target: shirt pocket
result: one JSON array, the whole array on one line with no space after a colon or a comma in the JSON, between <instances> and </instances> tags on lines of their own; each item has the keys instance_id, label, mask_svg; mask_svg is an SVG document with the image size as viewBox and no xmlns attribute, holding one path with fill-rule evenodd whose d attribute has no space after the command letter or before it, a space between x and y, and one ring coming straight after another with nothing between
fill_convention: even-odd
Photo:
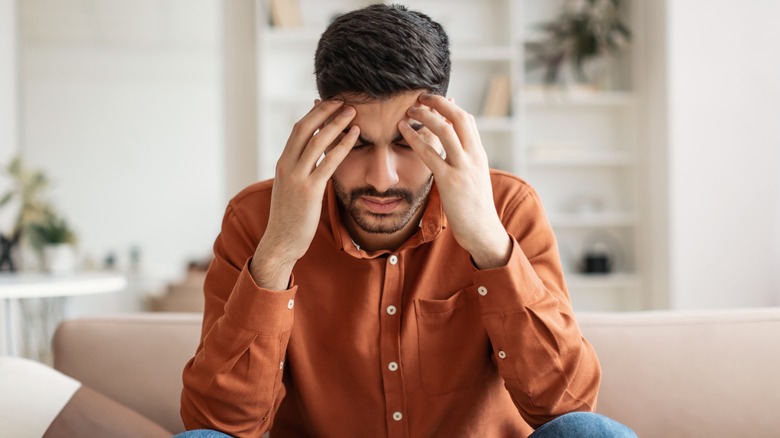
<instances>
[{"instance_id":1,"label":"shirt pocket","mask_svg":"<svg viewBox=\"0 0 780 438\"><path fill-rule=\"evenodd\" d=\"M462 290L445 300L415 299L415 310L417 323L420 384L423 391L430 394L442 394L468 388L482 382L491 375L493 365L490 358L490 342L481 319L478 304Z\"/></svg>"}]
</instances>

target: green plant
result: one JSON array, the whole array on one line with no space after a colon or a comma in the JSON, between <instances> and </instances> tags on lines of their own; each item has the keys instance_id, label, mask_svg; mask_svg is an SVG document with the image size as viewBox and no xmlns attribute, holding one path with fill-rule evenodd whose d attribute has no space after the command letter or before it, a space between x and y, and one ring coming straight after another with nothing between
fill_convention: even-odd
<instances>
[{"instance_id":1,"label":"green plant","mask_svg":"<svg viewBox=\"0 0 780 438\"><path fill-rule=\"evenodd\" d=\"M38 222L30 224L27 231L32 245L36 248L41 248L46 245L67 243L74 244L76 239L75 234L70 227L65 219L49 208L44 210L43 218Z\"/></svg>"},{"instance_id":2,"label":"green plant","mask_svg":"<svg viewBox=\"0 0 780 438\"><path fill-rule=\"evenodd\" d=\"M577 80L585 83L588 79L582 67L587 61L604 56L628 45L631 34L627 26L622 22L619 14L620 0L568 0L560 16L552 21L540 24L539 28L548 35L540 41L526 42L526 66L527 70L544 69L544 82L550 85L560 81L560 70L566 63L570 64Z\"/></svg>"},{"instance_id":3,"label":"green plant","mask_svg":"<svg viewBox=\"0 0 780 438\"><path fill-rule=\"evenodd\" d=\"M75 243L75 235L63 217L59 215L53 207L45 198L44 194L49 185L49 180L42 171L28 169L18 156L10 162L4 172L12 179L11 187L0 199L0 208L9 207L14 207L18 209L15 218L11 236L22 236L29 239L34 248L40 249L44 244Z\"/></svg>"}]
</instances>

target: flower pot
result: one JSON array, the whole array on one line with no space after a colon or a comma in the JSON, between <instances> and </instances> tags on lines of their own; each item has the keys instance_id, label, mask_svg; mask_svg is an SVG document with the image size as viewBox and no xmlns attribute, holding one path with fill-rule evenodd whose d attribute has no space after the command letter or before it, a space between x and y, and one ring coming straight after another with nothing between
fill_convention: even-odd
<instances>
[{"instance_id":1,"label":"flower pot","mask_svg":"<svg viewBox=\"0 0 780 438\"><path fill-rule=\"evenodd\" d=\"M57 244L47 245L43 247L43 251L44 269L48 272L55 275L62 275L74 273L77 265L77 260L75 248L71 244L63 243Z\"/></svg>"}]
</instances>

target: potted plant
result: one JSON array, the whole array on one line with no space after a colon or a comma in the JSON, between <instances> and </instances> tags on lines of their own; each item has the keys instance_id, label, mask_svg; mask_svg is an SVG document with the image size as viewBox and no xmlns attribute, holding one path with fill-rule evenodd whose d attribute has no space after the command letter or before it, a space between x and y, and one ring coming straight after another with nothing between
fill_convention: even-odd
<instances>
[{"instance_id":1,"label":"potted plant","mask_svg":"<svg viewBox=\"0 0 780 438\"><path fill-rule=\"evenodd\" d=\"M19 247L29 244L37 251L45 269L51 272L61 273L74 271L76 265L75 248L75 235L67 223L45 199L44 194L49 184L48 177L41 171L28 169L18 156L9 163L4 173L11 179L10 187L0 198L0 212L9 213L12 220L10 226L0 230L0 271L5 270L14 271L20 268L17 261Z\"/></svg>"},{"instance_id":2,"label":"potted plant","mask_svg":"<svg viewBox=\"0 0 780 438\"><path fill-rule=\"evenodd\" d=\"M74 272L77 264L75 247L76 239L75 234L66 221L48 206L43 212L42 219L29 225L28 231L31 243L42 255L43 266L45 270L53 274L65 274Z\"/></svg>"},{"instance_id":3,"label":"potted plant","mask_svg":"<svg viewBox=\"0 0 780 438\"><path fill-rule=\"evenodd\" d=\"M562 12L555 20L538 25L546 35L541 41L526 42L526 70L544 69L543 80L546 85L553 85L563 81L561 74L562 67L568 64L577 82L586 83L592 80L586 73L586 66L598 60L604 61L607 56L626 46L630 38L630 31L621 19L619 12L620 0L567 0Z\"/></svg>"}]
</instances>

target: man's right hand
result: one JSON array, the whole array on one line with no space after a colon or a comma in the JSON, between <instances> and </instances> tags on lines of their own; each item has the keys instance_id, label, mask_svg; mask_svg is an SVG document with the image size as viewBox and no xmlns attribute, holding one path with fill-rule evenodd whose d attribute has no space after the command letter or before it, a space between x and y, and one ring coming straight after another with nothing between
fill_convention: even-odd
<instances>
[{"instance_id":1,"label":"man's right hand","mask_svg":"<svg viewBox=\"0 0 780 438\"><path fill-rule=\"evenodd\" d=\"M353 125L337 144L333 145L355 116L355 108L338 101L320 101L299 121L295 124L285 147L277 163L271 201L269 220L266 230L257 247L250 267L250 271L257 285L270 290L282 290L287 289L293 266L308 250L319 222L324 194L327 182L354 145L359 135L359 128ZM333 144L319 165L316 164L321 155Z\"/></svg>"}]
</instances>

